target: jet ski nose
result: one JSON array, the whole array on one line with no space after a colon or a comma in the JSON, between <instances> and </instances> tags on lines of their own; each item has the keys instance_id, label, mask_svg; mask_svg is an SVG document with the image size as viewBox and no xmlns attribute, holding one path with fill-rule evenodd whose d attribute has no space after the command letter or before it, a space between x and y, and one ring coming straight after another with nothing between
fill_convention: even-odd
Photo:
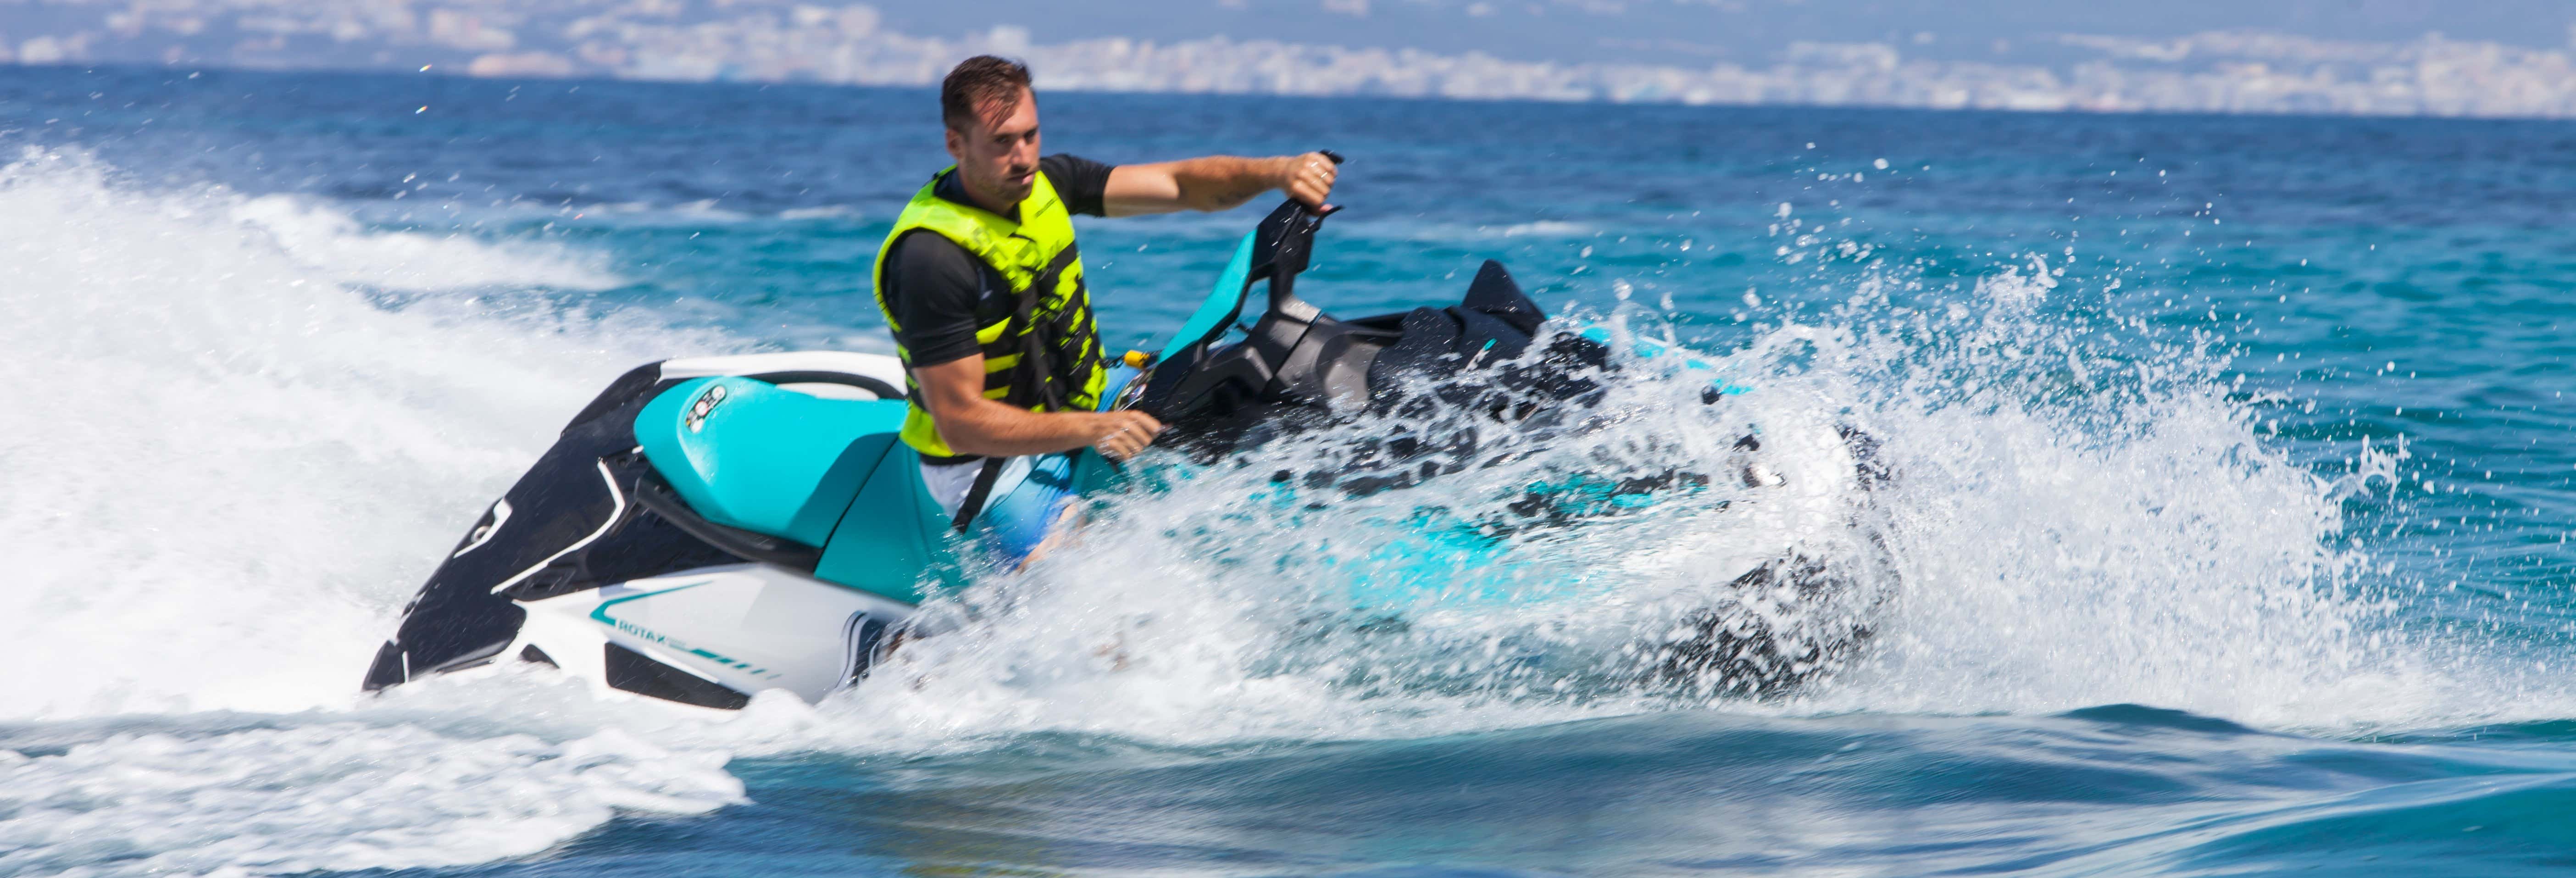
<instances>
[{"instance_id":1,"label":"jet ski nose","mask_svg":"<svg viewBox=\"0 0 2576 878\"><path fill-rule=\"evenodd\" d=\"M382 645L371 663L362 683L363 691L374 692L408 681L407 657L398 643L390 640Z\"/></svg>"}]
</instances>

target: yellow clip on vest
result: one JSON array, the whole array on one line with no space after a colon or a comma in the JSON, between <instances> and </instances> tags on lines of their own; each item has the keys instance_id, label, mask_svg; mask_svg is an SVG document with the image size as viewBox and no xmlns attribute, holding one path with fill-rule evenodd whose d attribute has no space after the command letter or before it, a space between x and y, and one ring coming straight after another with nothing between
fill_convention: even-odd
<instances>
[{"instance_id":1,"label":"yellow clip on vest","mask_svg":"<svg viewBox=\"0 0 2576 878\"><path fill-rule=\"evenodd\" d=\"M1030 195L1018 205L1018 222L935 194L940 177L955 171L953 167L936 175L907 204L881 247L875 268L876 300L890 328L901 329L885 296L887 259L897 241L915 229L932 231L954 242L1006 279L1016 299L1013 314L978 328L976 336L984 358L985 397L1036 411L1093 410L1107 379L1069 213L1045 173L1038 172ZM898 342L897 352L907 368L907 389L912 401L901 431L901 439L929 459L959 457L940 436L911 371L911 353Z\"/></svg>"}]
</instances>

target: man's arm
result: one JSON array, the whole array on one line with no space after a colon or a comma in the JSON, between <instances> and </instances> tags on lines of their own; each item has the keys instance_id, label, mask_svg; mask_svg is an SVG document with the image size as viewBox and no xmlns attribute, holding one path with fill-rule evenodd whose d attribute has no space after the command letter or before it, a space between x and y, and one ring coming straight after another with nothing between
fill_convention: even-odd
<instances>
[{"instance_id":1,"label":"man's arm","mask_svg":"<svg viewBox=\"0 0 2576 878\"><path fill-rule=\"evenodd\" d=\"M1140 411L1038 413L983 397L985 377L984 358L978 354L912 370L941 438L955 453L999 457L1051 453L1093 446L1112 461L1122 461L1141 451L1162 428L1160 421Z\"/></svg>"},{"instance_id":2,"label":"man's arm","mask_svg":"<svg viewBox=\"0 0 2576 878\"><path fill-rule=\"evenodd\" d=\"M1338 173L1333 163L1320 152L1301 155L1266 158L1215 156L1152 164L1118 166L1110 172L1104 195L1105 213L1111 217L1173 212L1181 210L1218 211L1238 206L1266 191L1279 189L1312 207L1322 207Z\"/></svg>"}]
</instances>

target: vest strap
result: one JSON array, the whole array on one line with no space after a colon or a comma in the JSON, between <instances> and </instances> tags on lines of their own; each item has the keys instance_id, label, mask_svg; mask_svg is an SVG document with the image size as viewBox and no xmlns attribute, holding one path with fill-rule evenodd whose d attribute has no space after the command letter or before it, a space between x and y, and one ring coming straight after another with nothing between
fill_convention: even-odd
<instances>
[{"instance_id":1,"label":"vest strap","mask_svg":"<svg viewBox=\"0 0 2576 878\"><path fill-rule=\"evenodd\" d=\"M975 517L982 511L1006 464L1006 458L993 458L987 457L981 466L969 491L962 500L952 523L953 530L960 533L965 532Z\"/></svg>"}]
</instances>

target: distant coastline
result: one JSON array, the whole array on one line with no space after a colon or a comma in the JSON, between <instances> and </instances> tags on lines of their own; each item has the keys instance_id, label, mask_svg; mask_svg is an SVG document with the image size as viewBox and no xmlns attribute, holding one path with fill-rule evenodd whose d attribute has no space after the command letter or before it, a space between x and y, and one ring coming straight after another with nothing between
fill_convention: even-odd
<instances>
[{"instance_id":1,"label":"distant coastline","mask_svg":"<svg viewBox=\"0 0 2576 878\"><path fill-rule=\"evenodd\" d=\"M1892 42L1790 43L1767 66L1720 63L1702 67L1510 60L1493 56L1212 38L1161 43L1118 38L1040 44L1023 28L1004 26L956 38L922 37L885 28L876 9L745 0L723 15L689 18L652 3L569 2L529 11L494 0L451 0L369 5L240 0L175 0L145 6L70 3L0 19L0 64L144 63L191 69L418 71L483 77L762 82L914 86L930 84L956 59L987 51L1029 59L1045 89L1097 91L2008 110L2027 111L2166 112L2576 119L2576 49L2527 47L2430 35L2407 42L2336 41L2257 31L2212 32L2163 41L2069 34L2055 36L2052 65L1915 58Z\"/></svg>"}]
</instances>

